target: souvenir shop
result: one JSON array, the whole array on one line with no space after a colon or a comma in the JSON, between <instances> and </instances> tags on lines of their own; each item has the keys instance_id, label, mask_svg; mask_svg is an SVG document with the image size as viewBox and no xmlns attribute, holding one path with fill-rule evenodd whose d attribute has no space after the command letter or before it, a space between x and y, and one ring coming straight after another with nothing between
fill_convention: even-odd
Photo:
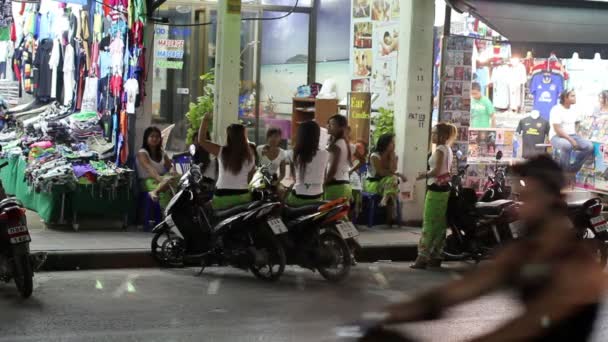
<instances>
[{"instance_id":1,"label":"souvenir shop","mask_svg":"<svg viewBox=\"0 0 608 342\"><path fill-rule=\"evenodd\" d=\"M442 58L444 81L440 89L439 120L452 122L458 126L459 134L454 149L464 155L459 164L469 164L466 183L480 192L484 190L487 177L493 173L496 153L501 150L504 156L500 163L511 164L541 153L552 153L550 142L550 110L559 103L560 93L566 89L574 89L577 97L576 109L580 120L579 134L594 143L594 158L587 161L576 177L576 187L598 193L608 193L608 148L606 148L608 127L608 114L603 112L599 98L601 92L608 89L608 55L605 42L594 44L575 44L567 40L577 35L572 33L566 37L551 36L543 43L525 40L522 36L523 28L517 30L497 19L499 33L483 22L491 24L497 10L503 9L504 4L490 9L483 7L482 13L475 11L476 7L467 7L470 13L465 24L445 39ZM479 84L482 97L489 100L495 114L495 120L488 125L474 119L481 103L470 96L473 83ZM531 32L533 40L539 39L540 34L531 29L526 23L528 15L521 14L522 25ZM540 5L527 9L551 11Z\"/></svg>"},{"instance_id":2,"label":"souvenir shop","mask_svg":"<svg viewBox=\"0 0 608 342\"><path fill-rule=\"evenodd\" d=\"M77 222L79 217L88 216L114 217L126 220L135 203L131 190L135 180L134 172L125 165L130 165L129 130L133 129L135 111L143 99L145 65L143 40L146 6L144 1L134 0L103 1L69 0L63 2L43 0L36 2L3 1L0 10L0 86L7 91L1 93L14 106L3 106L0 118L0 143L2 147L0 163L8 163L0 172L0 176L6 193L16 195L27 208L37 211L46 223Z\"/></svg>"}]
</instances>

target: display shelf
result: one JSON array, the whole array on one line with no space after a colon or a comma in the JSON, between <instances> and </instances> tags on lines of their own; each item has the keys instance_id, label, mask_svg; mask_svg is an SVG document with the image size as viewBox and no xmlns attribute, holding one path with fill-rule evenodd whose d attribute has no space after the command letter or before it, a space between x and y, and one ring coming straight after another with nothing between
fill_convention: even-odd
<instances>
[{"instance_id":1,"label":"display shelf","mask_svg":"<svg viewBox=\"0 0 608 342\"><path fill-rule=\"evenodd\" d=\"M328 119L332 116L338 113L338 99L326 99L304 98L295 97L297 98L293 98L293 108L291 130L292 144L295 139L298 126L303 122L314 120L322 127L326 127Z\"/></svg>"}]
</instances>

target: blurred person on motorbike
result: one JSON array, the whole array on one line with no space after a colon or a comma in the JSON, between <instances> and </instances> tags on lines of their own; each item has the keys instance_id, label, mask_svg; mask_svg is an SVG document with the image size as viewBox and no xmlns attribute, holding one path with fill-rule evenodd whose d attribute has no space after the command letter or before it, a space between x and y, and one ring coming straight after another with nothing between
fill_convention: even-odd
<instances>
[{"instance_id":1,"label":"blurred person on motorbike","mask_svg":"<svg viewBox=\"0 0 608 342\"><path fill-rule=\"evenodd\" d=\"M576 239L566 212L567 207L561 191L567 183L559 165L549 157L541 155L513 168L514 173L520 177L519 186L520 199L523 203L519 216L525 227L524 238L515 241L503 248L492 262L480 266L460 279L431 290L415 299L391 306L386 317L382 321L383 325L439 318L445 309L477 298L496 290L512 289L518 294L524 308L522 313L490 332L472 340L477 342L488 341L538 341L545 342L586 341L590 339L606 283L605 277L586 242ZM362 341L384 341L382 327L371 331Z\"/></svg>"}]
</instances>

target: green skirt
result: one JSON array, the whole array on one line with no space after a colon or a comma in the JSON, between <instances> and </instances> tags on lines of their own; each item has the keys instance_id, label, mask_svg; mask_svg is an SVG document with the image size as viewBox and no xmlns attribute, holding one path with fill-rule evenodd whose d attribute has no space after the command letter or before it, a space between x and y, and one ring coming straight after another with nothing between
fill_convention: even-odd
<instances>
[{"instance_id":1,"label":"green skirt","mask_svg":"<svg viewBox=\"0 0 608 342\"><path fill-rule=\"evenodd\" d=\"M148 178L141 181L141 185L144 190L148 192L149 192L153 191L157 189L159 185L159 183L156 179L150 178ZM167 191L160 192L158 193L159 199L159 205L160 203L161 208L166 208L171 199L172 195L171 191L167 189Z\"/></svg>"},{"instance_id":2,"label":"green skirt","mask_svg":"<svg viewBox=\"0 0 608 342\"><path fill-rule=\"evenodd\" d=\"M223 195L219 196L215 194L212 199L212 208L215 210L221 210L228 209L235 206L252 202L252 196L250 192L246 193L233 195Z\"/></svg>"},{"instance_id":3,"label":"green skirt","mask_svg":"<svg viewBox=\"0 0 608 342\"><path fill-rule=\"evenodd\" d=\"M290 192L285 200L285 204L290 207L300 207L308 205L317 203L323 200L323 199L321 195L317 198L303 199L305 198L297 197L293 192Z\"/></svg>"},{"instance_id":4,"label":"green skirt","mask_svg":"<svg viewBox=\"0 0 608 342\"><path fill-rule=\"evenodd\" d=\"M335 200L341 198L345 198L349 201L352 197L352 188L349 182L345 184L336 184L326 185L324 195L324 199L330 201Z\"/></svg>"},{"instance_id":5,"label":"green skirt","mask_svg":"<svg viewBox=\"0 0 608 342\"><path fill-rule=\"evenodd\" d=\"M363 188L365 192L385 196L397 195L399 191L398 188L398 181L396 176L387 176L378 180L376 179L365 179Z\"/></svg>"}]
</instances>

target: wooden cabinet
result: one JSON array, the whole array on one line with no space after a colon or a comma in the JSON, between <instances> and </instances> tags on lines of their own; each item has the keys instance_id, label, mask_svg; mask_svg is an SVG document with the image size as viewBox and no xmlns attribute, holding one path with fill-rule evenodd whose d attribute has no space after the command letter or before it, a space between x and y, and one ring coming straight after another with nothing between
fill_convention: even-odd
<instances>
[{"instance_id":1,"label":"wooden cabinet","mask_svg":"<svg viewBox=\"0 0 608 342\"><path fill-rule=\"evenodd\" d=\"M291 140L293 145L295 142L296 133L299 125L302 122L314 120L322 127L326 127L328 119L332 116L339 113L338 103L338 99L326 99L304 98L293 98L293 102L292 123L291 127L292 131Z\"/></svg>"}]
</instances>

